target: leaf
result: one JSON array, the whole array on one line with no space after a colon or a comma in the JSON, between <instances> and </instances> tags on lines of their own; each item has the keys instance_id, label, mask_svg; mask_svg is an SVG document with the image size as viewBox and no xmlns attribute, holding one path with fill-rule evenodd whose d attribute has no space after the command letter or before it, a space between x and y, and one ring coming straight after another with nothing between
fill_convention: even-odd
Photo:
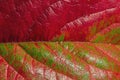
<instances>
[{"instance_id":1,"label":"leaf","mask_svg":"<svg viewBox=\"0 0 120 80\"><path fill-rule=\"evenodd\" d=\"M55 39L56 41L56 37L59 39L61 35L65 35L64 40L69 41L87 41L95 34L101 30L105 28L114 23L120 23L120 1L118 0L84 0L86 1L80 0L34 0L35 1L27 0L17 0L13 1L9 0L8 1L4 0L5 1L0 1L0 42L17 42L36 41L52 41Z\"/></svg>"},{"instance_id":2,"label":"leaf","mask_svg":"<svg viewBox=\"0 0 120 80\"><path fill-rule=\"evenodd\" d=\"M3 79L9 79L10 77L5 77L7 76L11 76L16 74L17 76L19 75L21 79L26 79L31 80L35 79L36 80L46 79L50 80L55 79L63 79L61 80L69 79L86 80L97 79L101 80L112 79L116 80L120 79L120 53L120 45L106 44L99 43L79 42L28 42L25 43L10 43L0 44L0 55L4 58L0 59L3 60L3 63L1 63L0 68L1 66L0 71L3 70L4 74L2 73L0 73L4 76ZM9 65L10 70L8 68L8 73L7 75L4 71ZM11 80L20 79L17 77L16 79L14 75L11 79ZM9 71L11 70L11 66L12 68L13 74L9 74Z\"/></svg>"},{"instance_id":3,"label":"leaf","mask_svg":"<svg viewBox=\"0 0 120 80\"><path fill-rule=\"evenodd\" d=\"M114 43L119 44L120 42L120 24L114 24L101 31L94 36L95 37L91 39L91 42L100 42L108 43L112 43L116 44Z\"/></svg>"},{"instance_id":4,"label":"leaf","mask_svg":"<svg viewBox=\"0 0 120 80\"><path fill-rule=\"evenodd\" d=\"M120 80L120 8L120 4L119 0L61 0L7 0L2 0L0 3L0 42L8 42L6 43L0 43L0 80ZM62 41L82 41L80 42L60 42ZM37 42L39 41L57 41L55 42ZM34 40L36 42L30 42Z\"/></svg>"},{"instance_id":5,"label":"leaf","mask_svg":"<svg viewBox=\"0 0 120 80\"><path fill-rule=\"evenodd\" d=\"M95 35L100 32L104 29L106 29L111 25L113 25L117 27L117 26L113 24L118 23L119 25L120 21L120 8L116 7L116 8L107 9L103 11L91 14L88 16L78 18L66 24L60 29L60 33L55 36L56 37L63 35L64 35L64 40L67 41L82 41L82 42L86 41L90 41L90 38L91 40L94 36ZM118 34L119 36L119 33L115 33Z\"/></svg>"},{"instance_id":6,"label":"leaf","mask_svg":"<svg viewBox=\"0 0 120 80\"><path fill-rule=\"evenodd\" d=\"M0 79L3 80L17 80L15 79L20 80L24 80L24 77L23 77L17 72L9 65L8 64L1 56L0 59Z\"/></svg>"}]
</instances>

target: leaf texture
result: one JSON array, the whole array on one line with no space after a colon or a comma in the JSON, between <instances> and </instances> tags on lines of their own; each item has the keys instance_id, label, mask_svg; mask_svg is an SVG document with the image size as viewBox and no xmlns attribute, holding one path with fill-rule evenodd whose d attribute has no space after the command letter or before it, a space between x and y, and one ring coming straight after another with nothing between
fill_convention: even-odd
<instances>
[{"instance_id":1,"label":"leaf texture","mask_svg":"<svg viewBox=\"0 0 120 80\"><path fill-rule=\"evenodd\" d=\"M34 80L44 80L42 79L49 80L54 80L52 79L59 80L74 80L72 79L81 80L119 80L120 78L120 45L106 44L99 43L81 42L32 42L30 43L12 43L0 44L0 55L4 58L1 58L1 62L0 69L4 71L1 72L5 71L3 75L3 73L1 73L2 77L8 80L11 78L10 80L15 80L21 78L21 79ZM12 74L6 74L6 69L7 67L7 71L12 71Z\"/></svg>"},{"instance_id":2,"label":"leaf texture","mask_svg":"<svg viewBox=\"0 0 120 80\"><path fill-rule=\"evenodd\" d=\"M120 0L1 0L0 3L0 61L0 80L120 80ZM38 42L40 41L54 41L52 42Z\"/></svg>"},{"instance_id":3,"label":"leaf texture","mask_svg":"<svg viewBox=\"0 0 120 80\"><path fill-rule=\"evenodd\" d=\"M0 31L1 29L0 36L0 42L17 42L36 41L55 41L60 39L61 40L59 37L63 36L65 37L61 39L63 40L70 41L89 41L89 39L95 35L98 32L114 23L120 23L120 0L73 0L5 0L3 1L4 0L0 1Z\"/></svg>"}]
</instances>

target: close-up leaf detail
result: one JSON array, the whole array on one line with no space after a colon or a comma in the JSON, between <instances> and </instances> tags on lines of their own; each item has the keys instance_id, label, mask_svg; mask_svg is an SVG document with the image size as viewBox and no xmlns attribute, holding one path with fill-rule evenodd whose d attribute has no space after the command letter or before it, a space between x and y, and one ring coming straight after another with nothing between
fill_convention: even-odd
<instances>
[{"instance_id":1,"label":"close-up leaf detail","mask_svg":"<svg viewBox=\"0 0 120 80\"><path fill-rule=\"evenodd\" d=\"M81 42L27 42L23 43L10 43L0 44L0 50L1 60L0 71L4 72L4 75L2 72L0 75L1 78L11 80L21 79L36 80L43 80L41 79L50 80L54 80L52 79L59 80L57 79L64 80L74 80L72 79L81 80L108 80L112 79L115 80L119 80L120 78L120 54L120 45L108 44L104 43L99 43ZM12 71L12 73L11 74L8 72ZM6 71L7 69L7 73Z\"/></svg>"},{"instance_id":2,"label":"close-up leaf detail","mask_svg":"<svg viewBox=\"0 0 120 80\"><path fill-rule=\"evenodd\" d=\"M120 0L0 0L0 80L120 80Z\"/></svg>"}]
</instances>

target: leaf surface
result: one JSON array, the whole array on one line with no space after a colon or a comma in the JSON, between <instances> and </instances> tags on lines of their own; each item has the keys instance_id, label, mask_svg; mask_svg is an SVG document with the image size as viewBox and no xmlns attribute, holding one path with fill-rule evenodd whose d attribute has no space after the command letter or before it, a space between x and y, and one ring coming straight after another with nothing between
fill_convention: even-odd
<instances>
[{"instance_id":1,"label":"leaf surface","mask_svg":"<svg viewBox=\"0 0 120 80\"><path fill-rule=\"evenodd\" d=\"M116 80L120 79L120 45L108 44L97 43L83 42L28 42L25 43L12 43L0 44L0 55L4 58L1 58L1 64L0 66L1 68L5 74L1 73L1 77L2 75L3 79L5 78L9 79L11 75L11 78L11 79L15 80L20 78L23 79L34 80L32 79L39 80L44 79L48 80L52 80L53 78L57 80L59 79L63 80L68 79L72 80L73 79L82 80L86 80L86 79L90 80L95 79L103 79L101 80L112 79ZM7 74L4 71L7 71L5 70L9 71ZM12 70L12 74L9 74L10 70L11 72ZM18 77L12 76L13 75L20 76Z\"/></svg>"},{"instance_id":2,"label":"leaf surface","mask_svg":"<svg viewBox=\"0 0 120 80\"><path fill-rule=\"evenodd\" d=\"M120 80L120 0L1 0L0 3L0 80ZM55 41L53 42L38 42L40 41ZM74 42L68 42L72 40Z\"/></svg>"}]
</instances>

